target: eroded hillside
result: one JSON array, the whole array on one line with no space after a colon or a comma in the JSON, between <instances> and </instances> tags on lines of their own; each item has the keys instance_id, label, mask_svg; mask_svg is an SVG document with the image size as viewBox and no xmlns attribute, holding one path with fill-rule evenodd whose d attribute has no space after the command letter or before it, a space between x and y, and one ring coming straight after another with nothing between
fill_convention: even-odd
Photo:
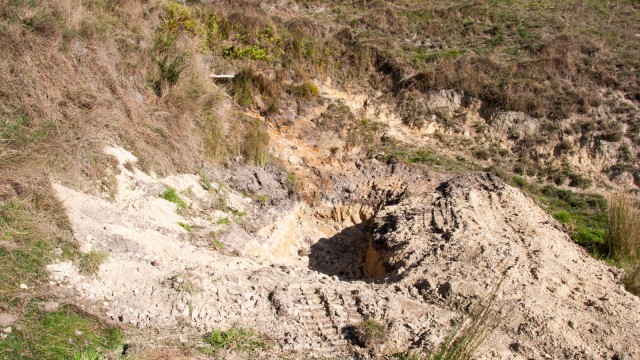
<instances>
[{"instance_id":1,"label":"eroded hillside","mask_svg":"<svg viewBox=\"0 0 640 360\"><path fill-rule=\"evenodd\" d=\"M533 3L521 1L432 2L404 1L214 1L160 2L48 0L28 1L13 0L0 3L0 136L0 358L18 358L348 358L632 358L640 357L640 301L636 295L640 276L640 224L631 202L606 202L610 193L637 195L639 181L638 3L634 1ZM616 203L631 209L618 229L634 240L621 250L611 246Z\"/></svg>"}]
</instances>

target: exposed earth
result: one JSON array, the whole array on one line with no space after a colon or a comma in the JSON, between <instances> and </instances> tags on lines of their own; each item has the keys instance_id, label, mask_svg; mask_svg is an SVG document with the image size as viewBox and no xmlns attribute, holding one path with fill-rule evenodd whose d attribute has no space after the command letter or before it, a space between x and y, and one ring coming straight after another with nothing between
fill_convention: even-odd
<instances>
[{"instance_id":1,"label":"exposed earth","mask_svg":"<svg viewBox=\"0 0 640 360\"><path fill-rule=\"evenodd\" d=\"M480 349L481 358L604 358L640 357L640 300L617 285L621 272L589 256L568 237L560 225L524 194L487 173L461 175L434 173L425 168L399 164L387 165L374 161L323 165L323 186L313 207L295 197L284 174L274 168L252 169L230 162L227 167L205 170L206 176L182 175L163 178L148 175L135 168L136 159L124 149L108 147L105 152L119 159L118 191L113 203L57 185L53 186L67 210L82 251L101 250L109 255L95 276L82 276L70 261L49 265L51 276L61 290L81 299L86 307L118 322L167 334L187 343L213 328L248 327L268 336L275 344L263 357L292 352L304 357L376 357L393 352L433 347L451 332L456 319L495 289L491 318L497 326ZM362 349L349 333L366 318L376 318L386 325L389 342L372 349ZM158 197L168 187L175 188L188 206L177 213L175 204ZM235 190L245 188L264 195L269 200L254 200Z\"/></svg>"}]
</instances>

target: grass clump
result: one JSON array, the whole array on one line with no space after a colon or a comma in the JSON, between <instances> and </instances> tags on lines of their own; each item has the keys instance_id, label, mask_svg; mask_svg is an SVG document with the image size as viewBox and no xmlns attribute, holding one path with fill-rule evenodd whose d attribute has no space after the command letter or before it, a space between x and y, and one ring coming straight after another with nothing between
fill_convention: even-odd
<instances>
[{"instance_id":1,"label":"grass clump","mask_svg":"<svg viewBox=\"0 0 640 360\"><path fill-rule=\"evenodd\" d=\"M269 348L265 338L251 330L241 328L233 327L226 331L218 330L214 330L204 338L204 342L210 346L210 348L203 348L202 351L206 353L213 353L219 350L254 351Z\"/></svg>"},{"instance_id":2,"label":"grass clump","mask_svg":"<svg viewBox=\"0 0 640 360\"><path fill-rule=\"evenodd\" d=\"M270 138L268 134L257 125L249 125L246 130L242 145L242 154L245 160L248 164L263 167L269 162L269 156L268 147Z\"/></svg>"},{"instance_id":3,"label":"grass clump","mask_svg":"<svg viewBox=\"0 0 640 360\"><path fill-rule=\"evenodd\" d=\"M634 206L630 199L621 194L616 194L611 197L607 214L607 223L605 241L609 256L616 259L623 260L637 260L640 256L640 213Z\"/></svg>"},{"instance_id":4,"label":"grass clump","mask_svg":"<svg viewBox=\"0 0 640 360\"><path fill-rule=\"evenodd\" d=\"M192 230L192 226L186 223L179 222L178 225L188 232L191 232Z\"/></svg>"},{"instance_id":5,"label":"grass clump","mask_svg":"<svg viewBox=\"0 0 640 360\"><path fill-rule=\"evenodd\" d=\"M368 348L374 346L383 344L386 340L387 337L385 327L382 323L372 318L368 318L357 325L355 330L356 338L361 346Z\"/></svg>"},{"instance_id":6,"label":"grass clump","mask_svg":"<svg viewBox=\"0 0 640 360\"><path fill-rule=\"evenodd\" d=\"M609 207L607 213L607 223L605 237L605 245L610 259L627 271L626 275L623 279L623 284L628 291L636 295L640 295L640 212L630 199L622 194L613 194L609 202Z\"/></svg>"},{"instance_id":7,"label":"grass clump","mask_svg":"<svg viewBox=\"0 0 640 360\"><path fill-rule=\"evenodd\" d=\"M185 202L179 196L175 188L170 187L164 191L160 196L161 198L173 203L176 205L176 210L177 212L181 212L187 208L187 206Z\"/></svg>"},{"instance_id":8,"label":"grass clump","mask_svg":"<svg viewBox=\"0 0 640 360\"><path fill-rule=\"evenodd\" d=\"M221 218L216 221L217 226L218 225L226 225L230 224L230 222L229 218Z\"/></svg>"},{"instance_id":9,"label":"grass clump","mask_svg":"<svg viewBox=\"0 0 640 360\"><path fill-rule=\"evenodd\" d=\"M315 98L318 96L319 90L318 86L312 81L306 78L302 83L302 84L296 87L294 91L296 95L302 98L310 100Z\"/></svg>"},{"instance_id":10,"label":"grass clump","mask_svg":"<svg viewBox=\"0 0 640 360\"><path fill-rule=\"evenodd\" d=\"M101 265L103 263L108 259L108 254L104 252L92 250L91 252L87 253L80 254L80 258L78 268L80 273L84 275L92 275L98 272Z\"/></svg>"},{"instance_id":11,"label":"grass clump","mask_svg":"<svg viewBox=\"0 0 640 360\"><path fill-rule=\"evenodd\" d=\"M218 234L215 232L210 232L209 235L210 242L211 244L216 250L221 251L225 249L225 245L218 239Z\"/></svg>"}]
</instances>

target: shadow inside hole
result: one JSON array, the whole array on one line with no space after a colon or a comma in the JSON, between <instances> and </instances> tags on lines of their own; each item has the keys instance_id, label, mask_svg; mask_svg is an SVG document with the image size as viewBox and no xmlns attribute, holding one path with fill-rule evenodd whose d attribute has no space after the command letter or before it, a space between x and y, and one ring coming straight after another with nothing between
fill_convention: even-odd
<instances>
[{"instance_id":1,"label":"shadow inside hole","mask_svg":"<svg viewBox=\"0 0 640 360\"><path fill-rule=\"evenodd\" d=\"M365 262L366 252L369 242L370 232L367 220L360 224L351 226L344 229L330 238L322 238L310 247L309 255L309 265L310 269L332 276L337 276L345 280L351 280L362 279L366 277L365 268Z\"/></svg>"}]
</instances>

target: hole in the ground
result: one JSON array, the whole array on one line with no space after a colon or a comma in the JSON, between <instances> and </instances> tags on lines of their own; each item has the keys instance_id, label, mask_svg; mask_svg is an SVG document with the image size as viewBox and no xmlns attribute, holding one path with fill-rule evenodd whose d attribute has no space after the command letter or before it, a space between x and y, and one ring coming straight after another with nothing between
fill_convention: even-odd
<instances>
[{"instance_id":1,"label":"hole in the ground","mask_svg":"<svg viewBox=\"0 0 640 360\"><path fill-rule=\"evenodd\" d=\"M320 218L326 219L335 223L341 230L329 237L321 237L310 245L308 256L310 269L332 276L337 276L344 280L350 280L382 277L386 275L386 270L377 252L371 244L372 234L371 222L375 212L371 207L360 204L339 205L331 209L330 216L320 214Z\"/></svg>"},{"instance_id":2,"label":"hole in the ground","mask_svg":"<svg viewBox=\"0 0 640 360\"><path fill-rule=\"evenodd\" d=\"M274 262L296 263L307 265L312 270L332 276L338 276L341 280L373 279L385 276L387 271L382 260L371 243L372 234L371 224L375 211L370 206L356 203L314 208L297 208L281 218L270 230L266 235L269 239L268 243L260 246L253 246L247 251L252 255L256 255Z\"/></svg>"}]
</instances>

